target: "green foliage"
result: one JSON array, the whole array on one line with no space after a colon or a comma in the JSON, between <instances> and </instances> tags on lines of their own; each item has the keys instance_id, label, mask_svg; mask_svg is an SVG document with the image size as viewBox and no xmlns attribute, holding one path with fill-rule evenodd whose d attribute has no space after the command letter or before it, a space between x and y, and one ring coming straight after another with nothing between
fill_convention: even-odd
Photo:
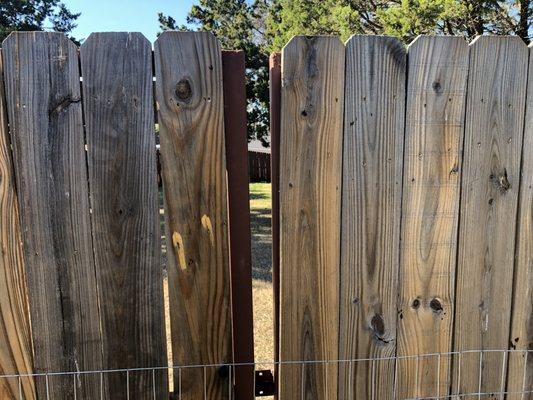
<instances>
[{"instance_id":1,"label":"green foliage","mask_svg":"<svg viewBox=\"0 0 533 400\"><path fill-rule=\"evenodd\" d=\"M270 51L279 51L293 36L298 35L328 34L340 36L344 41L354 32L361 30L358 13L347 4L337 0L280 0L277 5L278 9L275 15L268 19L269 29L269 40L266 48Z\"/></svg>"},{"instance_id":2,"label":"green foliage","mask_svg":"<svg viewBox=\"0 0 533 400\"><path fill-rule=\"evenodd\" d=\"M382 26L384 34L396 36L408 42L414 39L419 34L438 34L461 35L471 39L477 35L486 34L518 34L520 21L524 16L519 13L516 6L520 3L489 1L437 0L401 0L401 2L386 9L378 10L376 14L378 20ZM527 41L527 33L521 36Z\"/></svg>"},{"instance_id":3,"label":"green foliage","mask_svg":"<svg viewBox=\"0 0 533 400\"><path fill-rule=\"evenodd\" d=\"M76 26L75 22L80 14L71 12L61 0L0 0L0 42L4 40L12 31L32 31L51 30L68 33L72 31Z\"/></svg>"},{"instance_id":4,"label":"green foliage","mask_svg":"<svg viewBox=\"0 0 533 400\"><path fill-rule=\"evenodd\" d=\"M444 29L436 22L456 17L458 9L462 8L460 3L454 0L402 0L401 3L393 5L387 9L377 10L377 17L383 27L383 34L400 37L406 42L413 40L417 35L422 34L442 33Z\"/></svg>"},{"instance_id":5,"label":"green foliage","mask_svg":"<svg viewBox=\"0 0 533 400\"><path fill-rule=\"evenodd\" d=\"M269 51L279 51L289 38L297 34L337 34L344 40L352 34L384 34L398 37L408 43L420 34L438 34L461 35L471 39L477 35L486 34L517 34L528 43L532 8L531 0L510 0L504 1L486 0L377 0L279 0L281 10L276 11L277 18L270 18L268 29L272 32Z\"/></svg>"}]
</instances>

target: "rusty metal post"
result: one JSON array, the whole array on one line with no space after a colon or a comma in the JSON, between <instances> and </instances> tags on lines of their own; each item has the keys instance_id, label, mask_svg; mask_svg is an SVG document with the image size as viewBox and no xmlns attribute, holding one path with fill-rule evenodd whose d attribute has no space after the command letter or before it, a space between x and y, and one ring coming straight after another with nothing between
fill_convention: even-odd
<instances>
[{"instance_id":1,"label":"rusty metal post","mask_svg":"<svg viewBox=\"0 0 533 400\"><path fill-rule=\"evenodd\" d=\"M243 51L222 51L223 69L226 164L228 181L228 201L230 248L233 338L233 354L235 363L254 363L252 287L251 260L251 244L248 167L247 132L246 95L245 80L245 57ZM234 371L235 395L235 400L254 400L254 366L250 364L245 366L236 366Z\"/></svg>"},{"instance_id":2,"label":"rusty metal post","mask_svg":"<svg viewBox=\"0 0 533 400\"><path fill-rule=\"evenodd\" d=\"M270 56L269 62L270 92L270 119L271 153L271 179L272 203L272 275L274 298L274 358L276 362L274 369L274 378L277 386L278 379L279 343L279 265L280 258L279 221L279 203L280 141L280 125L281 81L281 53L275 53Z\"/></svg>"}]
</instances>

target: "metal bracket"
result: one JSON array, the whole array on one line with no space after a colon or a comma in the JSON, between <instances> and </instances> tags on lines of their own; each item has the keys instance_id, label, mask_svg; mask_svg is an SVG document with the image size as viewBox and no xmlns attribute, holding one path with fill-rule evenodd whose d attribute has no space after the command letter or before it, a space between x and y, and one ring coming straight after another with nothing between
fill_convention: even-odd
<instances>
[{"instance_id":1,"label":"metal bracket","mask_svg":"<svg viewBox=\"0 0 533 400\"><path fill-rule=\"evenodd\" d=\"M275 389L274 377L271 370L259 370L255 372L255 396L258 397L270 396L275 395L276 387Z\"/></svg>"}]
</instances>

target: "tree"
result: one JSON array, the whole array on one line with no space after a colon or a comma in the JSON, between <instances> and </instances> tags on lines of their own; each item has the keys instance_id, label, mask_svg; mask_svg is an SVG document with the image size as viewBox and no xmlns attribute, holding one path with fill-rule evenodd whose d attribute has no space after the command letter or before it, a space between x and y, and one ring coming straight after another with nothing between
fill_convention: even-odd
<instances>
[{"instance_id":1,"label":"tree","mask_svg":"<svg viewBox=\"0 0 533 400\"><path fill-rule=\"evenodd\" d=\"M268 38L266 48L269 52L279 51L294 35L305 35L324 34L337 35L345 40L353 33L362 32L362 25L357 11L344 2L336 0L278 0L275 5L277 9L270 13L267 19L267 29L266 33Z\"/></svg>"},{"instance_id":2,"label":"tree","mask_svg":"<svg viewBox=\"0 0 533 400\"><path fill-rule=\"evenodd\" d=\"M402 0L401 2L390 7L377 12L378 19L382 25L384 33L400 37L408 42L423 33L438 34L461 35L471 40L478 35L486 34L507 35L519 35L524 41L529 42L530 13L530 2L511 1L443 0Z\"/></svg>"},{"instance_id":3,"label":"tree","mask_svg":"<svg viewBox=\"0 0 533 400\"><path fill-rule=\"evenodd\" d=\"M39 31L48 29L56 31L68 33L72 31L76 26L75 22L80 14L71 12L61 0L0 0L0 42L4 40L12 31Z\"/></svg>"},{"instance_id":4,"label":"tree","mask_svg":"<svg viewBox=\"0 0 533 400\"><path fill-rule=\"evenodd\" d=\"M230 49L241 49L245 51L246 57L246 84L248 104L248 139L256 138L262 141L264 145L268 145L268 102L269 98L268 89L268 54L263 51L261 40L263 36L261 16L260 18L262 4L258 2L250 5L244 0L200 0L197 5L193 5L187 17L187 26L178 26L174 18L159 13L159 21L161 30L174 29L192 29L212 31L220 41L223 48Z\"/></svg>"},{"instance_id":5,"label":"tree","mask_svg":"<svg viewBox=\"0 0 533 400\"><path fill-rule=\"evenodd\" d=\"M294 34L325 34L334 33L345 39L351 34L364 33L393 35L409 42L420 34L440 34L461 35L471 39L478 35L487 34L497 34L518 35L528 44L531 34L532 0L509 0L503 1L489 0L350 0L279 0L281 11L277 11L278 18L270 18L271 44L270 50L278 50Z\"/></svg>"}]
</instances>

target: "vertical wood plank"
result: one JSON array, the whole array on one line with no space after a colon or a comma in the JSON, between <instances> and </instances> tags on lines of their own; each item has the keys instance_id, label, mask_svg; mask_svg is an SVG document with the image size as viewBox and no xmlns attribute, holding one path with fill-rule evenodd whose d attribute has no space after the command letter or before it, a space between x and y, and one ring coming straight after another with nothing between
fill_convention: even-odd
<instances>
[{"instance_id":1,"label":"vertical wood plank","mask_svg":"<svg viewBox=\"0 0 533 400\"><path fill-rule=\"evenodd\" d=\"M281 121L280 154L280 361L333 360L338 359L338 330L340 239L340 215L342 150L342 118L343 112L345 47L336 37L310 37L296 36L284 48L282 54ZM294 399L335 399L337 395L337 364L280 365L279 398L283 400Z\"/></svg>"},{"instance_id":2,"label":"vertical wood plank","mask_svg":"<svg viewBox=\"0 0 533 400\"><path fill-rule=\"evenodd\" d=\"M233 324L233 362L238 363L254 363L254 357L252 282L251 244L249 186L246 98L245 69L245 51L222 51L223 74L225 143L227 166L228 192L229 232L230 236L232 320ZM235 392L235 400L252 400L254 396L254 365L236 366L234 370Z\"/></svg>"},{"instance_id":3,"label":"vertical wood plank","mask_svg":"<svg viewBox=\"0 0 533 400\"><path fill-rule=\"evenodd\" d=\"M468 47L463 38L420 36L408 47L408 78L407 93L400 258L397 354L402 357L422 354L451 352L452 345L454 294L459 206L461 155L468 63ZM437 356L422 359L408 358L398 361L398 398L431 397L438 395L447 395L450 381L450 358L443 358L439 367Z\"/></svg>"},{"instance_id":4,"label":"vertical wood plank","mask_svg":"<svg viewBox=\"0 0 533 400\"><path fill-rule=\"evenodd\" d=\"M280 256L279 222L280 218L279 212L280 208L279 203L280 139L281 87L281 53L272 53L269 59L269 89L270 135L270 142L271 152L270 156L271 174L271 197L272 201L271 220L272 244L272 274L274 311L273 332L274 337L273 341L274 345L274 380L277 392L278 377L279 345L279 316L280 294L279 290L280 280L279 266Z\"/></svg>"},{"instance_id":5,"label":"vertical wood plank","mask_svg":"<svg viewBox=\"0 0 533 400\"><path fill-rule=\"evenodd\" d=\"M470 59L467 108L465 125L464 162L461 197L461 221L460 226L454 346L456 351L503 349L508 348L515 245L515 227L518 197L527 77L528 49L519 37L479 37L470 45ZM481 372L479 354L462 357L460 384L457 376L456 381L460 393L501 391L503 353L485 353L482 358Z\"/></svg>"},{"instance_id":6,"label":"vertical wood plank","mask_svg":"<svg viewBox=\"0 0 533 400\"><path fill-rule=\"evenodd\" d=\"M509 359L508 383L507 392L519 392L523 390L531 392L522 396L522 394L508 395L508 400L533 400L533 266L533 159L531 155L533 151L533 57L531 56L533 45L529 45L529 65L525 127L522 152L522 163L517 232L517 247L514 281L512 316L510 335L511 348L520 352L510 354ZM526 357L525 350L530 352Z\"/></svg>"},{"instance_id":7,"label":"vertical wood plank","mask_svg":"<svg viewBox=\"0 0 533 400\"><path fill-rule=\"evenodd\" d=\"M26 264L35 360L35 372L97 370L101 368L101 339L89 213L89 202L80 92L80 78L76 46L61 33L12 33L3 43L3 53L7 99L17 187L20 205L24 256ZM99 397L99 379L95 376L80 377L73 385L72 377L64 376L50 376L48 389L44 378L36 379L39 397L46 398L47 390L50 398L74 398L74 386L78 399L93 399Z\"/></svg>"},{"instance_id":8,"label":"vertical wood plank","mask_svg":"<svg viewBox=\"0 0 533 400\"><path fill-rule=\"evenodd\" d=\"M0 236L0 245L3 250L0 257L0 375L8 375L27 374L33 372L33 361L26 280L23 256L19 210L15 188L15 181L9 136L5 94L3 80L3 63L0 51L0 219L1 223ZM21 379L21 389L19 393L19 379L0 379L0 398L8 400L20 399L19 394L23 399L31 400L36 398L35 388L33 378Z\"/></svg>"},{"instance_id":9,"label":"vertical wood plank","mask_svg":"<svg viewBox=\"0 0 533 400\"><path fill-rule=\"evenodd\" d=\"M151 43L139 33L92 33L81 47L80 53L83 82L83 98L87 146L90 195L92 211L91 217L102 329L103 369L161 367L167 364L164 325L163 282L161 256L153 98L152 59ZM130 372L129 394L127 398L125 374L104 374L104 397L116 399L154 399L154 390L158 399L168 398L166 371L158 371L154 388L151 372Z\"/></svg>"},{"instance_id":10,"label":"vertical wood plank","mask_svg":"<svg viewBox=\"0 0 533 400\"><path fill-rule=\"evenodd\" d=\"M164 190L169 283L169 291L174 365L226 363L231 361L230 273L229 266L226 170L225 159L221 52L218 41L208 32L165 32L155 42L156 96L159 109L158 119L160 127L162 175ZM207 368L205 378L201 368L182 371L182 400L204 398L204 386L207 399L225 399L229 396L227 374L216 368Z\"/></svg>"},{"instance_id":11,"label":"vertical wood plank","mask_svg":"<svg viewBox=\"0 0 533 400\"><path fill-rule=\"evenodd\" d=\"M391 357L396 356L397 285L398 277L404 126L405 106L406 52L404 47L397 39L381 36L353 36L346 45L345 109L344 124L341 242L339 359L343 360ZM392 398L395 364L392 360L372 363L340 363L339 368L339 398L376 399Z\"/></svg>"}]
</instances>

